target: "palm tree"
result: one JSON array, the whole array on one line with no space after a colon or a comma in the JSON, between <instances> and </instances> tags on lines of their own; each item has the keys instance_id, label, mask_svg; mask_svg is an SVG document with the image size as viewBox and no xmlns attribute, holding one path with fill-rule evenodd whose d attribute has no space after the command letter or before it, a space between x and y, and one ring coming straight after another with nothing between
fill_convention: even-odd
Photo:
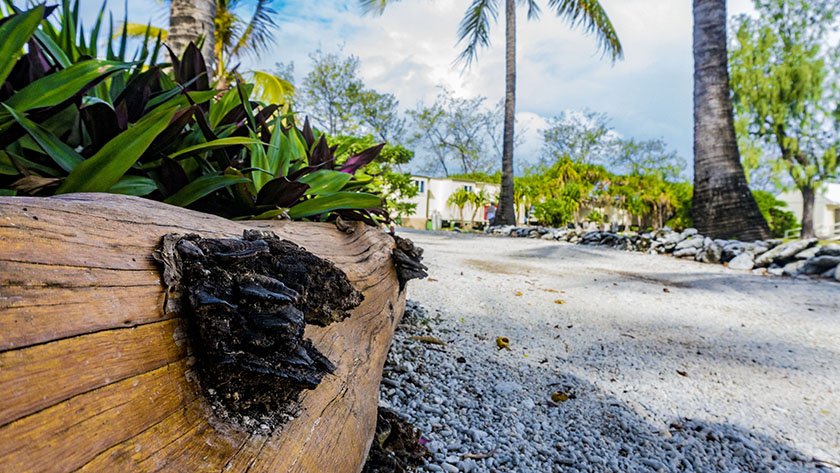
<instances>
[{"instance_id":1,"label":"palm tree","mask_svg":"<svg viewBox=\"0 0 840 473\"><path fill-rule=\"evenodd\" d=\"M479 210L483 209L485 205L490 204L490 196L485 189L481 188L478 192L471 192L469 198L469 202L472 207L473 212L472 213L470 223L470 229L474 229L474 222Z\"/></svg>"},{"instance_id":2,"label":"palm tree","mask_svg":"<svg viewBox=\"0 0 840 473\"><path fill-rule=\"evenodd\" d=\"M129 23L128 28L129 35L139 37L149 34L155 36L159 33L176 55L180 56L191 41L195 42L199 37L203 37L202 53L209 68L217 78L221 79L224 85L230 62L248 54L254 55L265 51L272 41L276 24L273 17L278 13L270 7L271 0L256 0L250 20L240 16L242 0L169 0L170 4L169 31L139 24ZM277 77L264 77L265 73L260 73L264 76L255 77L255 81L262 79L262 87L286 89L291 86L287 83L277 83Z\"/></svg>"},{"instance_id":3,"label":"palm tree","mask_svg":"<svg viewBox=\"0 0 840 473\"><path fill-rule=\"evenodd\" d=\"M168 45L178 57L182 55L188 44L196 41L200 36L205 38L202 47L202 54L209 66L209 70L213 70L214 61L213 42L215 35L215 20L217 13L216 0L171 0L168 37Z\"/></svg>"},{"instance_id":4,"label":"palm tree","mask_svg":"<svg viewBox=\"0 0 840 473\"><path fill-rule=\"evenodd\" d=\"M745 240L763 239L769 237L769 229L749 189L741 163L735 133L730 91L727 59L726 14L726 0L693 0L694 29L694 178L693 215L694 224L702 234L717 238L730 238L735 237Z\"/></svg>"},{"instance_id":5,"label":"palm tree","mask_svg":"<svg viewBox=\"0 0 840 473\"><path fill-rule=\"evenodd\" d=\"M504 0L506 33L506 69L501 190L498 209L493 224L498 225L515 225L513 164L516 80L516 8L517 0ZM606 13L601 6L598 0L548 0L548 6L555 12L557 16L566 20L574 26L582 26L585 32L595 34L600 49L614 61L622 57L623 51L620 42ZM490 21L496 19L500 0L473 0L460 24L458 34L459 41L466 45L458 58L468 66L476 59L479 48L490 46ZM364 12L382 13L389 2L388 0L359 0ZM538 19L540 12L540 7L535 0L518 0L528 5L528 19Z\"/></svg>"},{"instance_id":6,"label":"palm tree","mask_svg":"<svg viewBox=\"0 0 840 473\"><path fill-rule=\"evenodd\" d=\"M464 211L465 206L471 202L473 198L472 196L473 192L463 187L452 194L450 196L447 200L447 204L456 207L459 211L459 215L462 229L465 226Z\"/></svg>"}]
</instances>

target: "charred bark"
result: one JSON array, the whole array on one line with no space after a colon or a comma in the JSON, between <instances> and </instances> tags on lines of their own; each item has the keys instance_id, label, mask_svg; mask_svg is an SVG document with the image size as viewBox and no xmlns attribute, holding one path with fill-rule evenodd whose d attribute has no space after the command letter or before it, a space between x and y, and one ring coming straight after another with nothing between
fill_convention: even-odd
<instances>
[{"instance_id":1,"label":"charred bark","mask_svg":"<svg viewBox=\"0 0 840 473\"><path fill-rule=\"evenodd\" d=\"M323 326L345 319L364 297L351 286L345 274L332 264L269 232L245 231L243 239L204 239L197 235L166 235L154 258L163 265L163 278L169 297L167 310L174 309L187 316L191 342L203 391L209 397L220 416L249 429L270 430L294 413L298 394L305 389L315 389L325 375L334 371L334 365L303 337L306 323Z\"/></svg>"},{"instance_id":2,"label":"charred bark","mask_svg":"<svg viewBox=\"0 0 840 473\"><path fill-rule=\"evenodd\" d=\"M410 279L422 279L428 276L427 272L428 268L422 264L423 249L415 246L411 240L394 235L396 243L396 247L393 253L393 257L399 283L400 291L404 290L405 286Z\"/></svg>"},{"instance_id":3,"label":"charred bark","mask_svg":"<svg viewBox=\"0 0 840 473\"><path fill-rule=\"evenodd\" d=\"M380 406L377 417L376 432L369 454L368 459L362 471L364 473L401 473L412 471L423 464L423 459L429 455L428 450L421 444L419 432L409 423L393 411Z\"/></svg>"}]
</instances>

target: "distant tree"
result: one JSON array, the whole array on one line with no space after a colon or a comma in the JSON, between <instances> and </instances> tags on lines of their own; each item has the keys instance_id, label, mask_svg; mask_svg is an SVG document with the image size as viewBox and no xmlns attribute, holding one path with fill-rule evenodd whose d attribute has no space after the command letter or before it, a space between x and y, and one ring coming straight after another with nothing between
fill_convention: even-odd
<instances>
[{"instance_id":1,"label":"distant tree","mask_svg":"<svg viewBox=\"0 0 840 473\"><path fill-rule=\"evenodd\" d=\"M394 143L401 143L404 130L405 119L399 115L399 102L393 94L384 94L367 88L359 74L360 62L357 56L352 55L344 57L336 53L325 53L320 49L309 55L313 62L313 69L305 76L298 98L301 108L313 117L316 124L330 135L345 134L372 135L383 141Z\"/></svg>"},{"instance_id":2,"label":"distant tree","mask_svg":"<svg viewBox=\"0 0 840 473\"><path fill-rule=\"evenodd\" d=\"M840 108L838 104L837 81L840 76L840 44L830 47L827 43L831 31L836 31L840 6L833 0L755 0L758 18L742 16L737 19L735 42L731 53L732 87L738 116L746 122L748 133L765 144L777 148L777 158L803 196L802 238L814 237L814 207L816 193L821 183L836 176L838 171L838 149L840 145Z\"/></svg>"},{"instance_id":3,"label":"distant tree","mask_svg":"<svg viewBox=\"0 0 840 473\"><path fill-rule=\"evenodd\" d=\"M319 49L309 55L313 63L312 69L305 77L299 91L299 105L323 131L331 135L354 134L359 127L358 106L358 99L364 88L364 83L359 77L359 58L352 55L343 57L335 53L326 53Z\"/></svg>"},{"instance_id":4,"label":"distant tree","mask_svg":"<svg viewBox=\"0 0 840 473\"><path fill-rule=\"evenodd\" d=\"M397 219L412 214L418 205L409 200L418 194L418 190L413 182L409 173L402 171L402 167L411 161L414 155L412 151L399 144L386 144L378 158L365 167L365 173L371 178L371 188L384 196L386 201L386 209L393 218ZM380 141L377 137L367 135L362 137L350 136L339 136L330 138L330 143L337 146L336 159L341 162L349 157L373 146Z\"/></svg>"},{"instance_id":5,"label":"distant tree","mask_svg":"<svg viewBox=\"0 0 840 473\"><path fill-rule=\"evenodd\" d=\"M405 128L405 120L398 111L399 102L393 94L383 94L371 89L365 89L358 96L359 116L361 126L366 132L375 135L378 139L388 142L401 142Z\"/></svg>"},{"instance_id":6,"label":"distant tree","mask_svg":"<svg viewBox=\"0 0 840 473\"><path fill-rule=\"evenodd\" d=\"M611 157L615 154L619 145L619 137L609 124L609 119L606 114L585 110L564 113L548 120L549 127L542 130L543 140L543 162L552 162L562 156L568 156L578 162L589 164L606 164Z\"/></svg>"},{"instance_id":7,"label":"distant tree","mask_svg":"<svg viewBox=\"0 0 840 473\"><path fill-rule=\"evenodd\" d=\"M408 113L414 133L409 142L431 152L434 160L430 167L433 172L441 171L448 177L456 168L462 173L477 173L487 172L491 166L489 156L492 151L492 141L491 134L495 129L493 125L497 117L493 111L485 107L486 97L477 97L469 99L456 97L450 90L442 89L433 104L428 106L422 105Z\"/></svg>"},{"instance_id":8,"label":"distant tree","mask_svg":"<svg viewBox=\"0 0 840 473\"><path fill-rule=\"evenodd\" d=\"M528 5L528 19L539 19L540 7L536 0L504 0L505 32L505 62L506 66L502 164L502 179L499 206L494 223L500 225L515 224L514 195L514 167L513 163L515 140L516 50L516 12L517 4ZM610 21L606 13L598 0L549 0L548 5L557 16L567 21L573 26L581 26L586 32L594 34L601 49L614 60L622 56L622 47ZM465 44L459 58L467 65L477 58L479 48L490 46L490 24L497 16L501 0L473 0L460 23L458 34L459 40ZM365 11L382 13L389 1L385 0L359 0Z\"/></svg>"},{"instance_id":9,"label":"distant tree","mask_svg":"<svg viewBox=\"0 0 840 473\"><path fill-rule=\"evenodd\" d=\"M675 181L679 179L687 165L686 161L674 150L668 148L667 144L661 139L649 140L638 140L631 138L616 141L614 152L608 160L612 171L627 174L647 175L656 174L667 180Z\"/></svg>"},{"instance_id":10,"label":"distant tree","mask_svg":"<svg viewBox=\"0 0 840 473\"><path fill-rule=\"evenodd\" d=\"M734 237L750 240L767 238L769 230L750 192L740 160L734 126L727 65L726 12L726 0L693 0L694 31L694 178L693 217L694 223L700 232L713 237L728 238Z\"/></svg>"}]
</instances>

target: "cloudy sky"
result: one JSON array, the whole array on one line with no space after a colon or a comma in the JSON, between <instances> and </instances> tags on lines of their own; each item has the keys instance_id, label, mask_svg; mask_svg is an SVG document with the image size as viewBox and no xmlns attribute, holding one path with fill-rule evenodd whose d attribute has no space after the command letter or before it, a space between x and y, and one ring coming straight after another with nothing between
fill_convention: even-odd
<instances>
[{"instance_id":1,"label":"cloudy sky","mask_svg":"<svg viewBox=\"0 0 840 473\"><path fill-rule=\"evenodd\" d=\"M518 20L518 123L527 130L524 143L516 152L522 161L534 160L540 147L539 132L547 118L569 110L589 109L609 115L618 134L641 139L663 138L689 162L692 155L692 28L691 0L601 0L624 46L625 59L613 65L597 53L593 38L571 28L544 8L540 21L527 21L523 9ZM361 73L368 87L397 95L403 108L412 108L422 101L432 102L441 84L464 96L486 95L491 103L502 99L504 89L503 22L493 26L491 47L482 51L478 60L467 72L452 64L457 55L456 36L457 25L470 0L405 0L392 4L382 17L361 16L355 0L276 0L274 7L279 13L276 43L269 53L245 62L244 67L271 70L276 62L294 62L298 80L310 69L309 53L317 48L353 54L361 59ZM167 26L166 7L158 0L129 0L129 21ZM751 0L729 0L729 14L751 11ZM100 5L99 1L81 0L85 17L92 18ZM120 2L113 2L114 16L121 19L124 8Z\"/></svg>"}]
</instances>

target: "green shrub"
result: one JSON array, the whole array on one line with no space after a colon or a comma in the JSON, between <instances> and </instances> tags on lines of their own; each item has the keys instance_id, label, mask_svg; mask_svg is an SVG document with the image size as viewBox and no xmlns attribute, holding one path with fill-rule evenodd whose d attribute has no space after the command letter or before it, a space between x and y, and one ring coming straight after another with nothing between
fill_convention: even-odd
<instances>
[{"instance_id":1,"label":"green shrub","mask_svg":"<svg viewBox=\"0 0 840 473\"><path fill-rule=\"evenodd\" d=\"M575 202L567 199L557 198L559 199L549 199L539 203L534 204L534 214L541 224L552 227L561 227L573 221L576 208Z\"/></svg>"},{"instance_id":2,"label":"green shrub","mask_svg":"<svg viewBox=\"0 0 840 473\"><path fill-rule=\"evenodd\" d=\"M767 222L773 238L780 238L784 237L787 231L799 228L800 225L795 215L791 212L785 209L788 204L778 199L770 192L759 190L752 191L752 192L760 211Z\"/></svg>"}]
</instances>

